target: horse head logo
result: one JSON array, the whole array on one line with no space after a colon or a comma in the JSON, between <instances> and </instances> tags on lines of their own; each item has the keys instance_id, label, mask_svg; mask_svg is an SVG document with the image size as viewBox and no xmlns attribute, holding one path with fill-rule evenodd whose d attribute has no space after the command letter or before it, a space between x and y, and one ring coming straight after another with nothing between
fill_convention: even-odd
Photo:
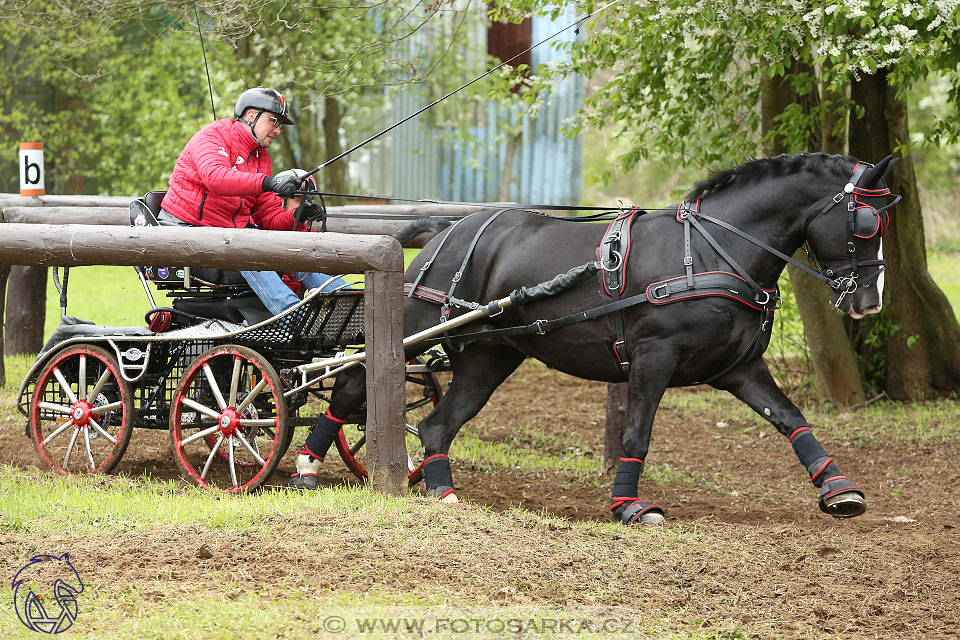
<instances>
[{"instance_id":1,"label":"horse head logo","mask_svg":"<svg viewBox=\"0 0 960 640\"><path fill-rule=\"evenodd\" d=\"M70 558L69 553L65 553L61 556L41 555L34 556L14 577L11 587L14 591L14 603L17 614L22 624L33 631L50 634L60 633L70 628L76 619L78 611L77 597L84 589L84 585Z\"/></svg>"}]
</instances>

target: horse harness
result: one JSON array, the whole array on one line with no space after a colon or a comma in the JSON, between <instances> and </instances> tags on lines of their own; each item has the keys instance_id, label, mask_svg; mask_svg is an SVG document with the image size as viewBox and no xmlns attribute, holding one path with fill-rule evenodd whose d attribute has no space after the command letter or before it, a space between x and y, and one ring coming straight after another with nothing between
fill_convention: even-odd
<instances>
[{"instance_id":1,"label":"horse harness","mask_svg":"<svg viewBox=\"0 0 960 640\"><path fill-rule=\"evenodd\" d=\"M720 372L694 384L707 383L722 376L751 356L782 300L777 289L763 289L713 237L702 223L708 222L731 232L822 281L840 294L836 306L859 286L878 278L885 265L883 260L859 260L856 254L856 238L869 238L884 233L889 223L888 210L899 202L900 196L878 210L857 198L892 195L889 189L869 190L856 185L870 164L858 163L850 180L807 224L848 198L848 230L852 239L846 243L851 263L829 269L814 270L727 222L699 212L700 198L694 203L680 202L675 219L683 225L683 275L651 283L639 295L620 297L626 286L626 267L630 251L630 228L635 218L648 212L634 209L615 218L606 229L597 251L598 258L538 285L519 288L509 295L514 304L523 304L560 294L601 272L602 289L613 299L611 303L551 320L539 320L527 325L450 335L434 340L461 350L468 341L518 335L541 334L577 323L613 314L617 336L612 346L613 355L625 373L629 372L623 316L623 309L645 302L660 305L701 297L718 296L732 299L761 312L761 321L757 331L744 351ZM474 310L484 307L482 303L456 298L455 290L484 231L502 214L512 209L501 209L485 221L476 232L447 292L423 286L420 282L461 220L451 225L430 258L423 265L413 283L404 283L404 294L441 305L441 323L450 319L453 307ZM694 228L736 273L718 271L694 273L690 230ZM859 281L859 268L877 265L878 271ZM835 279L836 275L847 271L848 275Z\"/></svg>"}]
</instances>

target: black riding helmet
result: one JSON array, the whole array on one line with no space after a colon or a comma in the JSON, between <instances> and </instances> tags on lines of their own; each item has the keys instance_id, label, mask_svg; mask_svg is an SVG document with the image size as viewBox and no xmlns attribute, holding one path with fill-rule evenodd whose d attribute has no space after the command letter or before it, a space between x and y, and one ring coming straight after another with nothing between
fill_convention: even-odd
<instances>
[{"instance_id":1,"label":"black riding helmet","mask_svg":"<svg viewBox=\"0 0 960 640\"><path fill-rule=\"evenodd\" d=\"M276 114L282 123L288 125L295 124L290 118L290 109L284 97L276 90L259 86L245 91L239 96L235 106L235 117L240 118L247 109L252 108L262 111L269 111Z\"/></svg>"}]
</instances>

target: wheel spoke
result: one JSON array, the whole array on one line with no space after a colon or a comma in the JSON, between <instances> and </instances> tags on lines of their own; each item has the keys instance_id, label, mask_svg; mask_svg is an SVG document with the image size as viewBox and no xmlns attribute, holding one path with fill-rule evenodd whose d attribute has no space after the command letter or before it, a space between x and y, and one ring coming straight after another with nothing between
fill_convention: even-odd
<instances>
[{"instance_id":1,"label":"wheel spoke","mask_svg":"<svg viewBox=\"0 0 960 640\"><path fill-rule=\"evenodd\" d=\"M227 405L224 399L221 391L216 381L213 373L209 365L210 364L203 364L203 371L213 394L218 403L221 410L225 409Z\"/></svg>"},{"instance_id":2,"label":"wheel spoke","mask_svg":"<svg viewBox=\"0 0 960 640\"><path fill-rule=\"evenodd\" d=\"M80 398L86 398L86 369L87 359L86 354L81 353L79 357L78 384L78 394Z\"/></svg>"},{"instance_id":3,"label":"wheel spoke","mask_svg":"<svg viewBox=\"0 0 960 640\"><path fill-rule=\"evenodd\" d=\"M63 461L62 467L65 469L68 467L69 460L73 449L79 434L79 429L75 429L72 437L69 444Z\"/></svg>"},{"instance_id":4,"label":"wheel spoke","mask_svg":"<svg viewBox=\"0 0 960 640\"><path fill-rule=\"evenodd\" d=\"M66 422L51 433L43 440L43 445L47 445L51 440L70 427L75 426L72 419Z\"/></svg>"},{"instance_id":5,"label":"wheel spoke","mask_svg":"<svg viewBox=\"0 0 960 640\"><path fill-rule=\"evenodd\" d=\"M117 440L111 435L106 431L92 418L90 418L89 421L92 426L103 436L108 439L111 443L115 445L117 444Z\"/></svg>"},{"instance_id":6,"label":"wheel spoke","mask_svg":"<svg viewBox=\"0 0 960 640\"><path fill-rule=\"evenodd\" d=\"M243 445L257 461L263 467L266 463L258 453L243 436L243 435L238 432L236 435L240 440Z\"/></svg>"},{"instance_id":7,"label":"wheel spoke","mask_svg":"<svg viewBox=\"0 0 960 640\"><path fill-rule=\"evenodd\" d=\"M214 433L218 430L219 426L215 425L208 428L198 432L182 440L182 445L185 446L199 439L210 435Z\"/></svg>"},{"instance_id":8,"label":"wheel spoke","mask_svg":"<svg viewBox=\"0 0 960 640\"><path fill-rule=\"evenodd\" d=\"M107 368L101 375L90 394L87 395L86 399L91 405L93 403L101 391L103 387L110 378L111 376L111 371Z\"/></svg>"},{"instance_id":9,"label":"wheel spoke","mask_svg":"<svg viewBox=\"0 0 960 640\"><path fill-rule=\"evenodd\" d=\"M59 413L66 414L72 414L72 409L68 407L62 405L46 402L41 401L38 406L43 409L45 409Z\"/></svg>"},{"instance_id":10,"label":"wheel spoke","mask_svg":"<svg viewBox=\"0 0 960 640\"><path fill-rule=\"evenodd\" d=\"M218 420L220 416L219 412L213 410L189 398L184 397L183 400L184 405L207 416Z\"/></svg>"},{"instance_id":11,"label":"wheel spoke","mask_svg":"<svg viewBox=\"0 0 960 640\"><path fill-rule=\"evenodd\" d=\"M250 392L236 408L237 413L241 413L251 404L264 388L268 384L265 376Z\"/></svg>"},{"instance_id":12,"label":"wheel spoke","mask_svg":"<svg viewBox=\"0 0 960 640\"><path fill-rule=\"evenodd\" d=\"M96 467L92 453L90 442L89 428L83 428L82 430L84 435L85 445L88 460L90 464L90 469L94 470Z\"/></svg>"},{"instance_id":13,"label":"wheel spoke","mask_svg":"<svg viewBox=\"0 0 960 640\"><path fill-rule=\"evenodd\" d=\"M100 414L108 411L112 411L123 407L123 401L117 401L106 405L96 406L92 406L91 409L92 413L96 414Z\"/></svg>"},{"instance_id":14,"label":"wheel spoke","mask_svg":"<svg viewBox=\"0 0 960 640\"><path fill-rule=\"evenodd\" d=\"M205 479L208 471L218 450L224 439L224 437L221 433L215 445L211 449L211 451L207 459L200 475L200 479Z\"/></svg>"},{"instance_id":15,"label":"wheel spoke","mask_svg":"<svg viewBox=\"0 0 960 640\"><path fill-rule=\"evenodd\" d=\"M241 370L242 358L238 356L235 357L228 402L228 406L236 406L238 386L240 377Z\"/></svg>"},{"instance_id":16,"label":"wheel spoke","mask_svg":"<svg viewBox=\"0 0 960 640\"><path fill-rule=\"evenodd\" d=\"M238 487L238 483L237 479L234 452L234 446L235 446L233 437L231 436L228 441L228 454L230 469L232 483L234 488Z\"/></svg>"},{"instance_id":17,"label":"wheel spoke","mask_svg":"<svg viewBox=\"0 0 960 640\"><path fill-rule=\"evenodd\" d=\"M238 419L238 424L245 426L273 426L277 423L275 418L271 418L269 419Z\"/></svg>"},{"instance_id":18,"label":"wheel spoke","mask_svg":"<svg viewBox=\"0 0 960 640\"><path fill-rule=\"evenodd\" d=\"M354 456L365 444L366 436L364 435L349 449Z\"/></svg>"},{"instance_id":19,"label":"wheel spoke","mask_svg":"<svg viewBox=\"0 0 960 640\"><path fill-rule=\"evenodd\" d=\"M60 384L62 389L72 403L78 402L77 396L76 396L65 378L58 368L54 368L53 371L55 377Z\"/></svg>"}]
</instances>

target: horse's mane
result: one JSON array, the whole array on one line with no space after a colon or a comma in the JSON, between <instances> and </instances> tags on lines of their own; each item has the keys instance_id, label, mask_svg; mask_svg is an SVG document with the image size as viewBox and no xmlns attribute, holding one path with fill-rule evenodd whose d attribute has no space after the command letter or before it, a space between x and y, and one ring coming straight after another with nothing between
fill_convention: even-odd
<instances>
[{"instance_id":1,"label":"horse's mane","mask_svg":"<svg viewBox=\"0 0 960 640\"><path fill-rule=\"evenodd\" d=\"M833 174L848 177L857 160L849 156L802 152L794 154L785 154L774 157L753 159L731 169L713 171L708 178L696 183L692 191L687 194L685 200L694 200L731 186L758 180L762 178L789 175L804 170L820 174Z\"/></svg>"}]
</instances>

